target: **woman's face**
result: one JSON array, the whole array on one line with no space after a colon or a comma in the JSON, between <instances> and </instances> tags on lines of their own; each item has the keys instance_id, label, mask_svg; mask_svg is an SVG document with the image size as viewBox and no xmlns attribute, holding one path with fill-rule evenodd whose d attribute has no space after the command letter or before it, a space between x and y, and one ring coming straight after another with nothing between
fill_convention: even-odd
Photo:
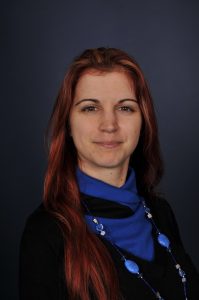
<instances>
[{"instance_id":1,"label":"woman's face","mask_svg":"<svg viewBox=\"0 0 199 300\"><path fill-rule=\"evenodd\" d=\"M130 156L134 151L138 143L141 128L142 120L141 112L136 99L133 83L125 73L118 71L113 71L109 73L105 73L101 74L90 70L81 76L77 84L72 108L70 115L70 125L73 141L78 153L78 158L84 170L91 169L99 170L99 168L119 168L128 167Z\"/></svg>"}]
</instances>

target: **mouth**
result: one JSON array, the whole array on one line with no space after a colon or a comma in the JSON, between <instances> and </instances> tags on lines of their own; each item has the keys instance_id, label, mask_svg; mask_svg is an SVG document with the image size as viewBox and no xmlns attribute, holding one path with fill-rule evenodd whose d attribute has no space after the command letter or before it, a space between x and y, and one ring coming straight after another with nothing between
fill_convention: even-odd
<instances>
[{"instance_id":1,"label":"mouth","mask_svg":"<svg viewBox=\"0 0 199 300\"><path fill-rule=\"evenodd\" d=\"M99 142L95 143L102 147L107 148L109 149L110 147L110 149L118 147L121 143L122 142Z\"/></svg>"}]
</instances>

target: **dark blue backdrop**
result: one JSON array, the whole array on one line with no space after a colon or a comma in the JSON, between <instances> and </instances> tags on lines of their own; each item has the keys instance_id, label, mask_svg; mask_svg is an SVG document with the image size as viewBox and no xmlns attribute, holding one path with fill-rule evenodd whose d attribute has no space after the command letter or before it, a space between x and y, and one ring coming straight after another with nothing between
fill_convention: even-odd
<instances>
[{"instance_id":1,"label":"dark blue backdrop","mask_svg":"<svg viewBox=\"0 0 199 300\"><path fill-rule=\"evenodd\" d=\"M158 118L160 139L165 162L166 172L160 187L173 207L185 246L197 267L199 267L199 239L198 228L199 194L198 187L199 145L198 138L199 86L198 81L199 59L199 1L182 1L127 1L117 0L64 1L54 0L22 1L5 1L1 9L1 58L2 62L1 73L1 141L1 234L1 257L3 261L1 269L1 299L17 299L18 252L20 239L26 217L41 201L46 160L43 143L44 132L58 90L67 66L75 56L85 48L103 46L120 47L135 57L140 64L150 85Z\"/></svg>"}]
</instances>

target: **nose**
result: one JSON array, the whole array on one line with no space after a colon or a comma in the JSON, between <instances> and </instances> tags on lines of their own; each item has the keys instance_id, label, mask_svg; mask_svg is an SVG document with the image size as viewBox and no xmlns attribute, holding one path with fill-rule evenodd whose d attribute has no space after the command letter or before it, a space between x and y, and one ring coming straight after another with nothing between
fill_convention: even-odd
<instances>
[{"instance_id":1,"label":"nose","mask_svg":"<svg viewBox=\"0 0 199 300\"><path fill-rule=\"evenodd\" d=\"M113 132L117 131L118 127L118 123L117 116L116 117L115 112L111 111L109 112L104 112L102 116L101 117L100 121L99 128L101 131L110 132L110 133Z\"/></svg>"}]
</instances>

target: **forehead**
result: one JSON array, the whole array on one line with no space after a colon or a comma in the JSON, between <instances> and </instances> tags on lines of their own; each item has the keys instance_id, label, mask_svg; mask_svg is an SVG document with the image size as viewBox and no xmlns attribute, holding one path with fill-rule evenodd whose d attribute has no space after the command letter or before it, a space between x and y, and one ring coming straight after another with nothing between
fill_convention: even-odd
<instances>
[{"instance_id":1,"label":"forehead","mask_svg":"<svg viewBox=\"0 0 199 300\"><path fill-rule=\"evenodd\" d=\"M114 95L114 94L119 96L124 93L129 94L134 94L134 83L132 78L126 73L128 72L120 71L102 72L95 70L90 69L92 70L88 70L82 74L77 83L75 91L75 95L77 96L80 94L84 96L90 96L91 92L93 96L97 96L97 92L98 93L106 94L106 93Z\"/></svg>"}]
</instances>

